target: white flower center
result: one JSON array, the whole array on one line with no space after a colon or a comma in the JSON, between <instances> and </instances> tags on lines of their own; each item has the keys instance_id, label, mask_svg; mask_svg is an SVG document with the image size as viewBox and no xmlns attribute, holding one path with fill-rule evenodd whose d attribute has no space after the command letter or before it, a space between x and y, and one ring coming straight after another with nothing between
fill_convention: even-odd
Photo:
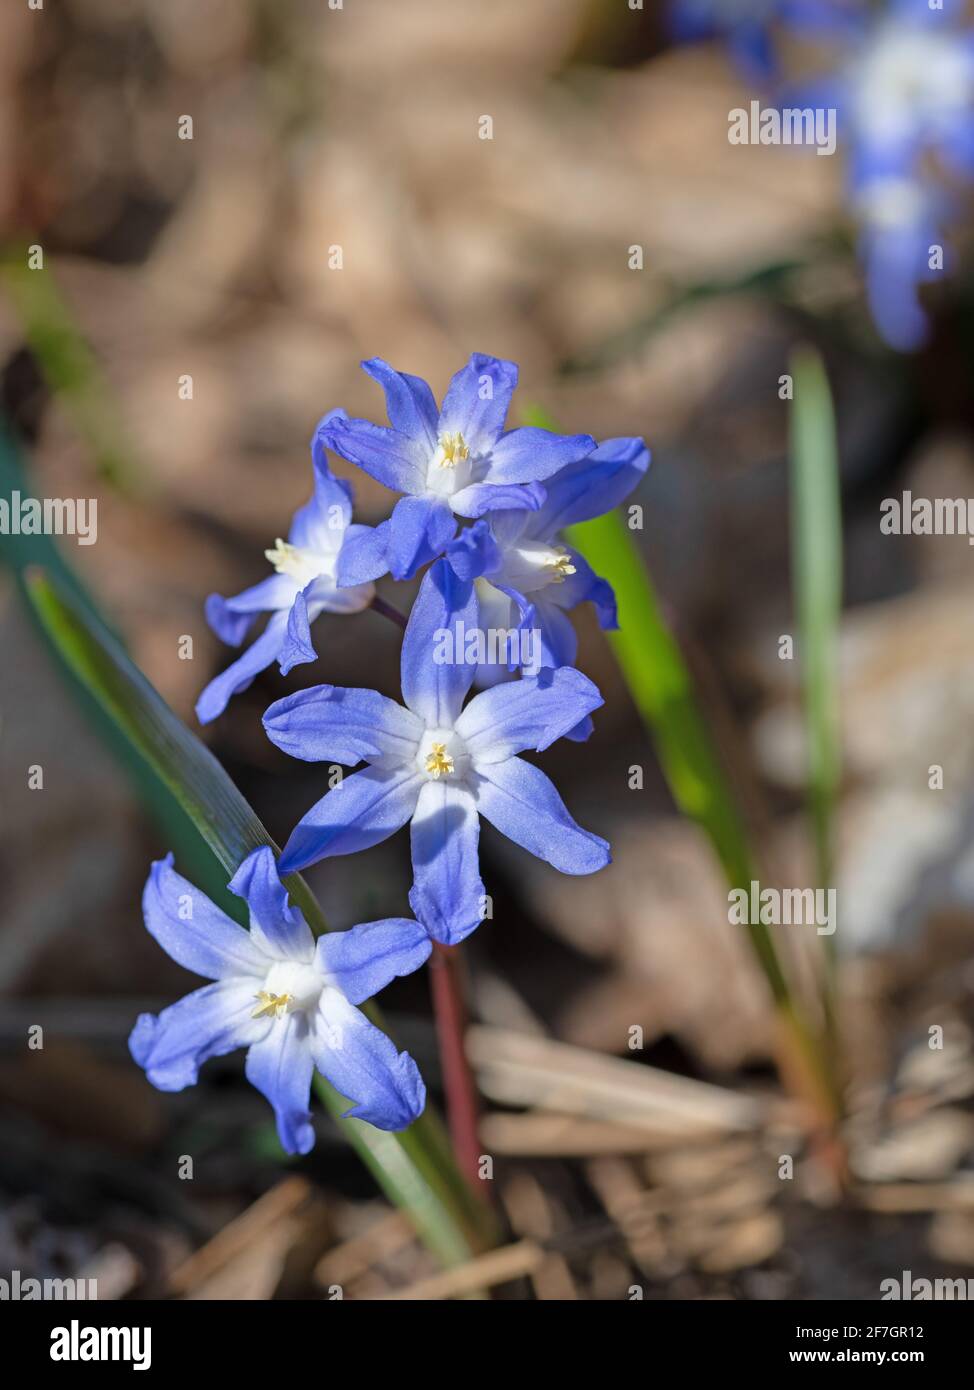
<instances>
[{"instance_id":1,"label":"white flower center","mask_svg":"<svg viewBox=\"0 0 974 1390\"><path fill-rule=\"evenodd\" d=\"M437 495L449 497L467 486L472 480L473 466L476 460L472 456L468 445L461 432L444 432L439 438L427 470L427 490Z\"/></svg>"},{"instance_id":2,"label":"white flower center","mask_svg":"<svg viewBox=\"0 0 974 1390\"><path fill-rule=\"evenodd\" d=\"M523 593L535 592L552 584L561 583L576 571L570 552L562 546L545 542L531 541L504 549L502 567L499 573L490 577L492 581Z\"/></svg>"},{"instance_id":3,"label":"white flower center","mask_svg":"<svg viewBox=\"0 0 974 1390\"><path fill-rule=\"evenodd\" d=\"M865 133L879 136L912 130L919 124L937 127L953 118L962 117L974 97L974 67L958 34L926 32L911 26L889 25L857 66L856 123Z\"/></svg>"},{"instance_id":4,"label":"white flower center","mask_svg":"<svg viewBox=\"0 0 974 1390\"><path fill-rule=\"evenodd\" d=\"M335 556L298 547L278 538L273 548L265 551L265 555L278 573L286 575L295 580L302 589L313 580L322 576L334 579Z\"/></svg>"},{"instance_id":5,"label":"white flower center","mask_svg":"<svg viewBox=\"0 0 974 1390\"><path fill-rule=\"evenodd\" d=\"M858 199L859 216L880 231L915 226L921 221L924 209L923 188L913 179L889 177L869 182L862 190Z\"/></svg>"},{"instance_id":6,"label":"white flower center","mask_svg":"<svg viewBox=\"0 0 974 1390\"><path fill-rule=\"evenodd\" d=\"M266 976L263 989L257 992L252 1016L256 1018L263 1017L281 1018L287 1013L298 1011L313 1012L317 1007L321 993L327 982L325 975L312 964L290 961L282 961L274 964Z\"/></svg>"},{"instance_id":7,"label":"white flower center","mask_svg":"<svg viewBox=\"0 0 974 1390\"><path fill-rule=\"evenodd\" d=\"M471 767L471 759L463 739L452 729L427 730L420 742L416 756L418 768L431 780L438 781L442 780L455 781L462 780Z\"/></svg>"}]
</instances>

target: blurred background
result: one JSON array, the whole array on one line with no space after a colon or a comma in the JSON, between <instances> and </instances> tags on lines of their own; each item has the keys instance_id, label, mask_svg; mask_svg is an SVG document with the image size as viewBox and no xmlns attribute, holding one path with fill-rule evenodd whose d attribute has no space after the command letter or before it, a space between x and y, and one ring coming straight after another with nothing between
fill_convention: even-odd
<instances>
[{"instance_id":1,"label":"blurred background","mask_svg":"<svg viewBox=\"0 0 974 1390\"><path fill-rule=\"evenodd\" d=\"M788 409L778 385L797 341L822 351L836 401L843 493L842 776L837 865L849 1155L858 1199L838 1202L774 1074L774 1020L708 843L674 808L638 715L591 613L579 611L580 664L606 696L589 744L558 744L543 760L577 819L613 842L614 866L594 879L565 879L485 828L482 853L495 916L466 946L476 1024L468 1043L484 1105L481 1135L507 1237L541 1240L544 1256L494 1290L504 1298L616 1298L873 1299L891 1275L974 1275L974 676L971 553L966 536L883 536L878 505L887 496L974 497L974 273L964 188L950 209L950 273L924 291L927 337L908 354L890 348L873 326L858 255L845 152L728 144L728 114L763 91L718 32L684 44L661 2L345 0L62 0L38 10L6 6L0 44L0 404L34 496L98 498L98 544L60 549L154 685L193 729L196 695L229 658L202 619L208 592L234 593L265 575L263 554L309 491L308 438L327 408L384 420L378 392L357 364L375 355L430 381L437 395L472 350L521 363L520 404L543 407L565 431L644 435L653 452L637 537L762 850L790 882L809 881L797 662L779 660L779 636L795 632L789 568ZM324 1115L313 1155L288 1163L237 1056L208 1064L195 1090L159 1095L126 1055L132 1020L193 986L143 931L138 901L149 861L170 848L156 818L61 679L8 571L0 570L0 995L0 1271L98 1277L101 1297L275 1298L384 1295L428 1276L436 1267ZM399 635L373 613L317 622L318 665L261 677L204 736L279 842L322 790L320 769L288 761L266 742L258 719L271 699L321 679L397 692ZM360 856L330 861L306 875L334 927L404 912L409 870L405 835ZM438 1095L438 1062L424 974L390 988L383 1009ZM804 40L783 24L774 33L779 60L796 81L836 48L834 34ZM356 473L356 519L375 523L389 512L390 494ZM44 248L45 289L22 271L29 245ZM192 1183L174 1177L183 1154L195 1157ZM30 1026L43 1026L43 1050L24 1048Z\"/></svg>"}]
</instances>

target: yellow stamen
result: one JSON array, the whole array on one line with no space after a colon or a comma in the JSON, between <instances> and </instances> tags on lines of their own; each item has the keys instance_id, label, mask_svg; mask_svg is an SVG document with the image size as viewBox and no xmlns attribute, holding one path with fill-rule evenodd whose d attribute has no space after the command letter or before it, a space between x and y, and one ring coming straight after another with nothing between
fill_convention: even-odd
<instances>
[{"instance_id":1,"label":"yellow stamen","mask_svg":"<svg viewBox=\"0 0 974 1390\"><path fill-rule=\"evenodd\" d=\"M450 774L454 772L454 761L451 755L446 752L446 747L444 743L434 742L431 751L427 756L425 766L427 772L431 774L434 780L445 774Z\"/></svg>"},{"instance_id":2,"label":"yellow stamen","mask_svg":"<svg viewBox=\"0 0 974 1390\"><path fill-rule=\"evenodd\" d=\"M298 556L297 548L280 538L276 538L274 548L265 550L265 556L278 573L286 574L291 571Z\"/></svg>"},{"instance_id":3,"label":"yellow stamen","mask_svg":"<svg viewBox=\"0 0 974 1390\"><path fill-rule=\"evenodd\" d=\"M459 462L467 460L469 456L469 449L461 432L443 434L440 440L440 444L442 451L442 457L439 464L441 468L455 468Z\"/></svg>"},{"instance_id":4,"label":"yellow stamen","mask_svg":"<svg viewBox=\"0 0 974 1390\"><path fill-rule=\"evenodd\" d=\"M553 571L551 583L562 583L567 577L576 573L576 567L571 562L571 555L566 551L561 551L545 566Z\"/></svg>"},{"instance_id":5,"label":"yellow stamen","mask_svg":"<svg viewBox=\"0 0 974 1390\"><path fill-rule=\"evenodd\" d=\"M262 989L255 997L258 1002L258 1006L251 1016L255 1019L266 1016L281 1017L291 1002L292 996L287 993L276 995Z\"/></svg>"}]
</instances>

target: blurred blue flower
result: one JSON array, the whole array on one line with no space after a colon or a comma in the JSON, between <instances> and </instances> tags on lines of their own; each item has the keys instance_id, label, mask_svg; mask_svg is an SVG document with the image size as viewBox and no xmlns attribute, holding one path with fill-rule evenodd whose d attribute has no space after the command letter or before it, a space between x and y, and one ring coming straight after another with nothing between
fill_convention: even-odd
<instances>
[{"instance_id":1,"label":"blurred blue flower","mask_svg":"<svg viewBox=\"0 0 974 1390\"><path fill-rule=\"evenodd\" d=\"M567 612L582 602L592 601L602 628L617 628L615 597L609 584L594 574L584 557L558 537L562 528L600 516L621 503L645 474L650 458L642 438L608 439L586 458L563 469L545 483L546 500L537 511L497 511L465 531L447 546L446 557L460 578L475 579L481 630L497 632L520 630L529 638L530 666L521 662L530 675L543 667L574 666L578 641ZM479 665L476 675L477 684L495 683L512 675L515 663L495 661ZM590 721L586 720L584 733L590 732Z\"/></svg>"},{"instance_id":2,"label":"blurred blue flower","mask_svg":"<svg viewBox=\"0 0 974 1390\"><path fill-rule=\"evenodd\" d=\"M745 75L752 79L767 80L773 73L776 67L772 39L772 24L788 7L787 0L670 0L670 25L674 38L679 41L691 42L718 37L725 41L733 57Z\"/></svg>"},{"instance_id":3,"label":"blurred blue flower","mask_svg":"<svg viewBox=\"0 0 974 1390\"><path fill-rule=\"evenodd\" d=\"M390 918L315 939L300 912L289 904L268 846L250 853L228 886L250 906L250 932L233 922L202 893L174 871L172 855L153 864L142 898L146 928L175 962L212 981L156 1015L140 1015L128 1041L132 1055L156 1088L174 1092L196 1083L200 1065L209 1058L246 1047L246 1076L274 1107L281 1144L288 1153L307 1153L315 1142L308 1101L314 1067L353 1105L347 1113L387 1130L405 1129L423 1110L426 1092L416 1064L356 1008L397 976L409 974L425 961L431 950L430 938L416 921Z\"/></svg>"},{"instance_id":4,"label":"blurred blue flower","mask_svg":"<svg viewBox=\"0 0 974 1390\"><path fill-rule=\"evenodd\" d=\"M335 412L319 425L318 440L392 490L405 494L396 504L390 518L345 548L338 571L342 584L361 584L389 572L397 579L409 578L424 564L438 557L456 533L456 516L477 518L494 509L538 509L545 498L541 483L565 465L586 456L596 445L589 435L560 436L534 426L505 431L504 424L518 376L517 364L475 353L451 381L439 410L429 386L417 377L398 372L378 357L361 365L384 388L391 428Z\"/></svg>"},{"instance_id":5,"label":"blurred blue flower","mask_svg":"<svg viewBox=\"0 0 974 1390\"><path fill-rule=\"evenodd\" d=\"M287 541L280 539L265 554L276 572L256 585L229 599L213 593L206 599L206 617L212 629L229 645L239 646L257 617L267 612L270 616L264 631L240 657L205 687L195 707L200 723L208 723L222 714L232 696L248 688L256 675L277 660L285 674L296 665L316 659L309 626L321 612L353 613L370 605L375 591L369 582L353 587L338 587L335 573L343 547L368 528L351 524L352 492L349 484L332 476L317 434L312 442L314 489L312 499L295 513Z\"/></svg>"},{"instance_id":6,"label":"blurred blue flower","mask_svg":"<svg viewBox=\"0 0 974 1390\"><path fill-rule=\"evenodd\" d=\"M787 105L836 109L840 135L848 151L848 204L860 227L860 249L865 267L869 303L879 332L891 346L905 351L921 345L927 334L927 320L919 301L919 285L936 278L945 266L944 231L953 206L949 182L969 180L974 172L974 29L957 0L944 0L943 8L931 9L928 0L893 0L883 10L844 14L834 27L843 51L833 68L789 97Z\"/></svg>"},{"instance_id":7,"label":"blurred blue flower","mask_svg":"<svg viewBox=\"0 0 974 1390\"><path fill-rule=\"evenodd\" d=\"M485 890L479 874L479 814L515 842L567 874L588 874L604 867L610 858L607 842L576 825L547 775L515 755L526 749L544 750L603 703L594 684L568 666L484 691L463 708L478 663L468 644L479 637L477 605L471 579L461 579L443 558L425 575L403 639L401 666L404 707L375 691L322 685L282 699L268 709L263 720L270 740L288 754L306 760L369 764L331 790L300 821L286 844L279 866L285 874L330 856L352 853L381 842L410 821L414 884L409 897L414 912L436 940L452 945L470 933L483 918Z\"/></svg>"}]
</instances>

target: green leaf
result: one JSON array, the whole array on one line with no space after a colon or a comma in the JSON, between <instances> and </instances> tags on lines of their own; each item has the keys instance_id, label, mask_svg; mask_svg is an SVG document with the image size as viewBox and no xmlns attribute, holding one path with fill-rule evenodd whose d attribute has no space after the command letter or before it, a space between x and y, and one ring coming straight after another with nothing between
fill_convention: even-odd
<instances>
[{"instance_id":1,"label":"green leaf","mask_svg":"<svg viewBox=\"0 0 974 1390\"><path fill-rule=\"evenodd\" d=\"M838 709L838 637L842 589L842 532L839 470L834 412L827 377L820 357L813 349L801 348L792 357L793 400L791 407L791 523L793 586L801 667L808 764L808 794L820 883L827 887L832 877L832 820L841 767Z\"/></svg>"},{"instance_id":2,"label":"green leaf","mask_svg":"<svg viewBox=\"0 0 974 1390\"><path fill-rule=\"evenodd\" d=\"M100 621L71 594L65 584L40 569L30 569L24 577L27 595L47 636L77 682L85 689L187 818L210 853L224 884L248 852L263 844L278 848L218 761L173 712ZM387 1134L357 1120L342 1120L339 1125L390 1199L409 1213L421 1237L444 1263L460 1262L490 1245L494 1237L491 1214L456 1169L441 1121L431 1107L402 1134ZM291 897L317 934L327 929L320 908L300 874L284 878ZM333 1114L339 1116L349 1107L321 1077L316 1077L316 1091ZM371 1005L364 1011L381 1027L380 1013Z\"/></svg>"},{"instance_id":3,"label":"green leaf","mask_svg":"<svg viewBox=\"0 0 974 1390\"><path fill-rule=\"evenodd\" d=\"M751 881L760 878L749 843L746 825L696 697L694 681L679 646L664 619L652 580L630 531L617 510L567 529L569 540L616 592L619 627L606 635L645 726L654 743L664 776L678 808L700 826L711 842L731 889L749 889ZM787 1051L781 1067L800 1073L802 1087L824 1114L834 1115L836 1089L824 1054L785 973L769 928L760 922L748 922L749 941L775 1002ZM556 425L542 409L533 406L524 412L525 423L555 430Z\"/></svg>"},{"instance_id":4,"label":"green leaf","mask_svg":"<svg viewBox=\"0 0 974 1390\"><path fill-rule=\"evenodd\" d=\"M87 444L99 475L116 490L128 490L132 484L131 451L125 428L95 358L59 288L50 267L29 269L27 246L17 245L8 247L0 259L0 281L23 328L23 332L50 389L65 403L78 431Z\"/></svg>"}]
</instances>

